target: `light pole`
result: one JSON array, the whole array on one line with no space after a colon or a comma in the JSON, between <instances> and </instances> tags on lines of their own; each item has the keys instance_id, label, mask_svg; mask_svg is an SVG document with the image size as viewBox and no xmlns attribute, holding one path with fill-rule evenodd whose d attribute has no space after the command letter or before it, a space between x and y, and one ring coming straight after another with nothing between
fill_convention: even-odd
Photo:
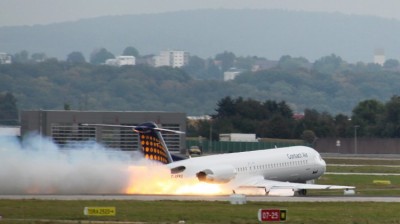
<instances>
[{"instance_id":1,"label":"light pole","mask_svg":"<svg viewBox=\"0 0 400 224\"><path fill-rule=\"evenodd\" d=\"M356 155L357 153L357 128L360 126L358 125L354 125L354 148L355 146L354 151Z\"/></svg>"},{"instance_id":2,"label":"light pole","mask_svg":"<svg viewBox=\"0 0 400 224\"><path fill-rule=\"evenodd\" d=\"M209 145L208 150L211 154L212 146L212 121L210 121L210 125L209 138Z\"/></svg>"}]
</instances>

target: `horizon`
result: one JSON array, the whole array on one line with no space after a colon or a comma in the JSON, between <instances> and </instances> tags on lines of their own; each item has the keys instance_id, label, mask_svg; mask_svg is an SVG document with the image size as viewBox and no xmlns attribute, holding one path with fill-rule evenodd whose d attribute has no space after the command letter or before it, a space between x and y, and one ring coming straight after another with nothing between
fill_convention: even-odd
<instances>
[{"instance_id":1,"label":"horizon","mask_svg":"<svg viewBox=\"0 0 400 224\"><path fill-rule=\"evenodd\" d=\"M374 0L355 0L351 1L341 0L329 0L325 1L313 0L301 0L303 1L289 0L276 1L270 0L250 0L245 2L238 0L209 0L197 1L171 0L169 1L157 0L146 1L142 0L116 0L112 1L106 0L87 0L83 2L78 0L59 0L55 4L53 0L38 0L34 1L24 0L0 0L0 27L19 26L45 25L63 22L71 22L89 18L94 18L106 16L149 14L156 14L160 13L202 9L277 9L296 12L297 11L305 12L340 13L348 15L357 15L372 16L390 19L400 20L400 14L396 11L400 6L400 2L395 0L386 0L384 4L380 1Z\"/></svg>"},{"instance_id":2,"label":"horizon","mask_svg":"<svg viewBox=\"0 0 400 224\"><path fill-rule=\"evenodd\" d=\"M302 12L292 12L280 9L240 10L221 9L217 10L207 10L203 9L151 14L99 17L91 19L82 19L78 21L36 26L0 27L0 37L4 40L0 46L0 51L13 54L26 50L30 53L42 52L48 56L63 59L72 51L80 51L87 59L94 49L103 47L116 56L120 54L125 47L132 46L136 47L142 55L155 54L166 49L179 49L203 58L210 58L225 51L233 52L237 56L253 56L264 57L270 60L279 60L282 56L303 57L311 62L333 54L350 63L363 62L368 63L373 61L375 49L385 49L385 55L387 59L398 59L398 50L396 38L400 21L364 16L351 16L340 13ZM167 22L182 24L175 28L173 34ZM192 21L203 29L192 29L188 21ZM246 32L240 37L234 37L238 29ZM72 31L76 34L74 38L61 33ZM60 47L55 40L62 41L66 44ZM261 24L256 20L269 17ZM380 31L382 35L361 35L364 34L375 34ZM263 25L266 29L259 29L257 24ZM114 26L108 26L109 22L114 22ZM94 35L98 38L93 39L87 38ZM208 26L210 32L204 32ZM291 34L295 34L296 42ZM85 25L86 29L78 28ZM235 20L241 16L242 20ZM134 29L141 29L139 33ZM178 15L184 18L177 17L172 15ZM32 37L26 40L25 36ZM229 29L230 26L237 29ZM221 25L216 26L219 21Z\"/></svg>"}]
</instances>

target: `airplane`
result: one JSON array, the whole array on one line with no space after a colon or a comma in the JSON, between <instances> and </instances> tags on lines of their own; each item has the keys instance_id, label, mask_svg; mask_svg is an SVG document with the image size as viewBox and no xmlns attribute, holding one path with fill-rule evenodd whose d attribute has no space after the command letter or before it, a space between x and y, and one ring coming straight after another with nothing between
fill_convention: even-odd
<instances>
[{"instance_id":1,"label":"airplane","mask_svg":"<svg viewBox=\"0 0 400 224\"><path fill-rule=\"evenodd\" d=\"M160 132L167 132L180 134L184 134L183 132L174 130L160 128L153 122L147 122L136 126L96 124L81 124L85 126L99 126L132 128L134 132L139 134L140 149L146 159L160 162L168 167L171 172L171 178L178 179L191 178L195 177L200 182L204 182L229 185L234 194L243 190L262 189L266 195L291 196L295 195L306 196L307 190L314 189L319 189L323 190L334 189L342 189L347 190L356 188L352 186L326 185L313 184L313 181L323 175L326 170L326 164L318 152L309 147L303 146L296 146L232 153L204 156L191 158L178 161L174 161Z\"/></svg>"}]
</instances>

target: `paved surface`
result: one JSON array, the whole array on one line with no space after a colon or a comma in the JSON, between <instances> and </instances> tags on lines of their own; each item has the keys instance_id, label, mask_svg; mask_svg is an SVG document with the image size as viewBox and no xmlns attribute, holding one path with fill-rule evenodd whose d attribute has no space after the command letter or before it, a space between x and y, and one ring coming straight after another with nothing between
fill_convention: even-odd
<instances>
[{"instance_id":1,"label":"paved surface","mask_svg":"<svg viewBox=\"0 0 400 224\"><path fill-rule=\"evenodd\" d=\"M5 199L18 200L25 199L48 200L136 200L147 201L170 200L174 200L183 201L187 200L204 201L230 201L230 195L224 196L187 196L165 195L0 195L0 199ZM369 197L347 196L325 196L287 197L265 196L247 196L246 199L248 201L267 202L400 202L400 197Z\"/></svg>"},{"instance_id":2,"label":"paved surface","mask_svg":"<svg viewBox=\"0 0 400 224\"><path fill-rule=\"evenodd\" d=\"M230 201L230 195L220 196L188 196L166 195L0 195L0 200L4 199L17 200L25 199L48 200L127 200L150 201L166 200L189 201ZM260 196L246 196L246 201L269 202L400 202L400 197L372 197L350 196L345 196L317 196L295 197ZM400 175L397 173L344 173L328 172L324 174L347 175L374 175L378 176L391 175ZM360 155L343 155L343 156L336 154L325 154L325 157L351 158L356 157L360 158ZM367 155L361 159L376 159L376 155L371 156ZM381 158L394 160L393 155L386 155ZM363 165L342 165L345 166L365 166ZM396 155L394 159L400 159L400 155ZM387 167L400 167L396 165L390 165ZM330 164L333 165L338 166L338 164Z\"/></svg>"},{"instance_id":3,"label":"paved surface","mask_svg":"<svg viewBox=\"0 0 400 224\"><path fill-rule=\"evenodd\" d=\"M398 160L400 160L400 154L351 154L333 153L320 153L323 158L338 158L342 159L346 158L351 159L370 159L374 160L379 159Z\"/></svg>"}]
</instances>

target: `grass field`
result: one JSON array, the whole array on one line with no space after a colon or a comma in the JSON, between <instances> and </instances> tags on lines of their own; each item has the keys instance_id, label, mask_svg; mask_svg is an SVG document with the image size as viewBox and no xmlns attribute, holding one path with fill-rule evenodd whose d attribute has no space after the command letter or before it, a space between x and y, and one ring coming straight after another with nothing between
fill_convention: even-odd
<instances>
[{"instance_id":1,"label":"grass field","mask_svg":"<svg viewBox=\"0 0 400 224\"><path fill-rule=\"evenodd\" d=\"M366 223L370 224L377 223L400 223L400 214L398 213L399 203L344 203L330 202L324 203L318 202L295 202L291 203L287 202L274 203L268 202L250 202L244 205L232 205L227 202L174 201L156 201L152 202L144 201L53 201L31 200L0 200L0 212L3 217L2 223L64 223L69 220L75 223L81 223L85 221L134 222L163 223L178 223L181 219L188 223L259 223L257 220L257 211L261 208L273 208L286 209L288 217L286 223L340 223L345 224ZM115 217L90 217L82 215L84 206L112 206L116 207L117 213Z\"/></svg>"},{"instance_id":2,"label":"grass field","mask_svg":"<svg viewBox=\"0 0 400 224\"><path fill-rule=\"evenodd\" d=\"M356 158L324 158L327 164L327 172L344 173L362 173L366 174L369 173L388 174L386 175L360 175L356 174L352 175L339 175L325 174L315 182L319 184L326 184L347 185L356 186L356 194L360 196L400 196L400 176L390 175L400 173L400 160L382 159ZM310 191L310 195L328 195L337 194L339 191ZM390 181L390 184L384 184L378 182L383 181L385 182ZM373 181L379 181L376 183Z\"/></svg>"},{"instance_id":3,"label":"grass field","mask_svg":"<svg viewBox=\"0 0 400 224\"><path fill-rule=\"evenodd\" d=\"M249 202L244 205L232 205L228 202L176 201L78 201L31 200L0 200L0 214L2 218L0 224L7 223L116 223L126 222L165 223L178 223L181 219L188 223L257 223L257 211L261 208L274 208L287 209L288 213L287 223L330 223L357 224L366 223L370 224L379 223L400 223L400 203L348 202ZM356 194L362 196L400 196L400 176L389 175L385 176L363 175L338 175L326 174L316 182L322 184L351 185L357 187ZM328 164L362 165L360 166L346 166L338 165L328 166L328 172L383 173L398 173L400 161L382 160L348 159L326 159ZM89 217L82 214L85 206L107 206L116 207L117 211L116 217ZM343 191L308 191L309 195L343 195ZM381 180L390 181L390 184L376 184L373 180ZM388 164L395 167L387 167Z\"/></svg>"}]
</instances>

